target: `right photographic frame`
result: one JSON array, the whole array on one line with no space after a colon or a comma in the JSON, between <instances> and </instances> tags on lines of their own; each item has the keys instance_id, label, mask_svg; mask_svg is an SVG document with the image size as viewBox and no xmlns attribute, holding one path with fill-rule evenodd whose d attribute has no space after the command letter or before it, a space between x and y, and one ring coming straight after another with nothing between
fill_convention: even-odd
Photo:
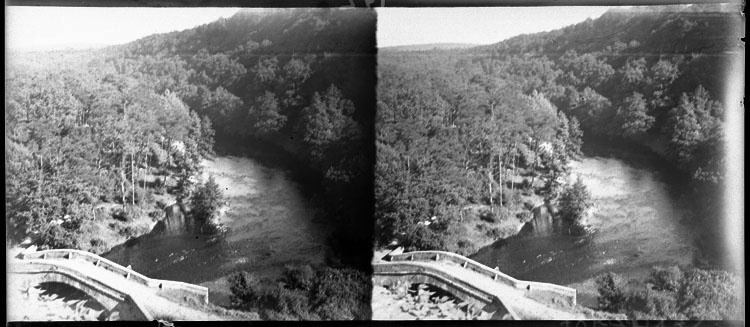
<instances>
[{"instance_id":1,"label":"right photographic frame","mask_svg":"<svg viewBox=\"0 0 750 327\"><path fill-rule=\"evenodd\" d=\"M377 99L372 319L377 320L471 319L556 320L744 320L744 42L745 21L738 3L596 7L377 8L378 76Z\"/></svg>"}]
</instances>

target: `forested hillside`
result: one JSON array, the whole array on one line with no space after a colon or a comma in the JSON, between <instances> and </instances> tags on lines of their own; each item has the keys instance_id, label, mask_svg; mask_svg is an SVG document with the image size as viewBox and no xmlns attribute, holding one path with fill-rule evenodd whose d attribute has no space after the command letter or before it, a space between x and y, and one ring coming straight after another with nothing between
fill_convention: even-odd
<instances>
[{"instance_id":1,"label":"forested hillside","mask_svg":"<svg viewBox=\"0 0 750 327\"><path fill-rule=\"evenodd\" d=\"M121 63L136 73L147 74L157 80L157 92L170 89L199 115L209 117L216 132L218 143L262 142L286 149L312 170L320 181L316 201L324 220L331 221L335 227L333 242L341 245L334 246L342 260L365 267L369 265L368 251L370 246L372 187L372 132L375 95L375 14L361 10L284 10L266 9L261 13L242 11L232 17L186 31L151 36L126 45Z\"/></svg>"},{"instance_id":2,"label":"forested hillside","mask_svg":"<svg viewBox=\"0 0 750 327\"><path fill-rule=\"evenodd\" d=\"M16 56L6 76L6 219L16 242L29 235L42 246L90 249L108 242L98 238L96 208L116 204L131 217L157 211L152 194L165 193L164 181L177 180L176 190L166 189L177 196L191 189L202 159L212 155L214 145L259 143L287 150L312 172L318 192L315 201L323 220L330 221L335 230L332 242L338 243L335 261L362 266L369 264L372 179L372 128L375 76L375 14L365 10L269 10L239 12L235 16L184 31L150 36L128 44L100 50L69 53L54 52Z\"/></svg>"},{"instance_id":3,"label":"forested hillside","mask_svg":"<svg viewBox=\"0 0 750 327\"><path fill-rule=\"evenodd\" d=\"M481 219L493 221L524 214L522 204L533 200L535 195L553 201L564 188L561 177L567 176L568 162L579 154L583 133L588 138L606 138L614 142L631 142L654 148L697 184L717 191L724 177L724 105L721 101L728 82L728 67L742 50L739 43L741 18L734 10L718 4L635 8L609 11L601 17L555 31L515 37L493 45L464 49L380 54L377 131L376 204L376 236L378 244L385 245L393 241L414 249L444 249L465 252L473 247L461 226L465 223L464 209L474 206L490 206ZM498 234L490 229L487 235Z\"/></svg>"}]
</instances>

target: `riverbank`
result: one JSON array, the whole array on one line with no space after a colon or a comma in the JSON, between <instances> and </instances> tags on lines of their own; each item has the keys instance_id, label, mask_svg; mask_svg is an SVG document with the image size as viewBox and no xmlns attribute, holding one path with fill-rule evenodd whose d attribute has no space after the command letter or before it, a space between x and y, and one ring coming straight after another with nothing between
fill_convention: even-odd
<instances>
[{"instance_id":1,"label":"riverbank","mask_svg":"<svg viewBox=\"0 0 750 327\"><path fill-rule=\"evenodd\" d=\"M293 170L284 166L269 166L250 157L225 155L202 161L203 173L199 179L204 180L213 177L223 193L228 208L216 221L229 228L226 233L219 235L194 235L185 233L144 237L127 243L107 253L105 257L122 265L128 265L150 277L188 282L209 288L209 298L212 304L229 307L231 291L226 277L238 270L248 271L259 277L274 280L280 276L285 266L303 264L320 265L325 263L327 230L324 224L315 220L315 209L310 203L300 183L293 178Z\"/></svg>"},{"instance_id":2,"label":"riverbank","mask_svg":"<svg viewBox=\"0 0 750 327\"><path fill-rule=\"evenodd\" d=\"M692 198L680 174L669 170L660 157L651 151L625 147L604 145L598 148L591 144L584 148L585 157L580 161L571 162L571 180L581 176L583 182L591 193L594 206L587 220L591 227L591 233L583 236L561 235L538 220L529 233L500 241L478 251L472 258L489 266L498 266L513 277L565 285L578 289L579 304L594 308L598 307L597 298L598 294L594 281L597 275L610 272L617 273L629 278L645 278L654 266L668 266L695 267L701 252L707 249L700 243L705 236L703 226L694 219L694 204L685 204Z\"/></svg>"}]
</instances>

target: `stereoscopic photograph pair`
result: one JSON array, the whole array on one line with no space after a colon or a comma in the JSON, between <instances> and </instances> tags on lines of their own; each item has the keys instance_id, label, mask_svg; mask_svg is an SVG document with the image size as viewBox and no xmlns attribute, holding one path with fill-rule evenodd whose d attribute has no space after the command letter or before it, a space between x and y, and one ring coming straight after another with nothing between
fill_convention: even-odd
<instances>
[{"instance_id":1,"label":"stereoscopic photograph pair","mask_svg":"<svg viewBox=\"0 0 750 327\"><path fill-rule=\"evenodd\" d=\"M744 320L744 19L740 3L631 6L272 8L6 7L5 150L7 322L66 321L391 320Z\"/></svg>"}]
</instances>

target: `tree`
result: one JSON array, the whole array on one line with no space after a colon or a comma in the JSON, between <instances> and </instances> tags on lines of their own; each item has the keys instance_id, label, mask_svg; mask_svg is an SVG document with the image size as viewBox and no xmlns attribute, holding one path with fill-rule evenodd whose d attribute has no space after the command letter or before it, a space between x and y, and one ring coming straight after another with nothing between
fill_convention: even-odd
<instances>
[{"instance_id":1,"label":"tree","mask_svg":"<svg viewBox=\"0 0 750 327\"><path fill-rule=\"evenodd\" d=\"M571 186L565 189L558 202L560 219L561 218L564 225L570 233L578 234L584 232L584 226L582 226L582 220L585 216L586 211L592 206L591 195L580 177L578 177L575 183Z\"/></svg>"},{"instance_id":2,"label":"tree","mask_svg":"<svg viewBox=\"0 0 750 327\"><path fill-rule=\"evenodd\" d=\"M255 103L249 110L248 116L249 116L252 123L254 134L258 136L266 136L274 132L276 132L283 127L287 119L286 117L280 113L280 107L275 95L267 90L265 94L257 98Z\"/></svg>"},{"instance_id":3,"label":"tree","mask_svg":"<svg viewBox=\"0 0 750 327\"><path fill-rule=\"evenodd\" d=\"M705 177L718 179L722 167L716 157L720 157L721 150L711 152L710 148L720 149L722 135L723 117L723 107L719 102L711 100L709 93L701 85L690 95L683 93L677 106L670 111L670 127L667 131L671 136L668 150L682 168L687 170L697 177ZM710 144L714 146L706 146Z\"/></svg>"},{"instance_id":4,"label":"tree","mask_svg":"<svg viewBox=\"0 0 750 327\"><path fill-rule=\"evenodd\" d=\"M606 115L608 110L611 106L610 100L587 86L580 95L578 99L574 100L573 104L572 111L576 116L583 127L606 133L608 130L607 126Z\"/></svg>"},{"instance_id":5,"label":"tree","mask_svg":"<svg viewBox=\"0 0 750 327\"><path fill-rule=\"evenodd\" d=\"M654 123L654 118L647 113L647 104L642 94L634 91L630 96L626 97L622 104L617 108L616 119L620 129L624 135L630 136L642 134L648 131Z\"/></svg>"},{"instance_id":6,"label":"tree","mask_svg":"<svg viewBox=\"0 0 750 327\"><path fill-rule=\"evenodd\" d=\"M583 132L580 127L578 120L575 116L570 118L568 128L569 128L568 135L568 140L565 147L567 151L569 156L573 158L577 158L582 155L581 148L583 141Z\"/></svg>"},{"instance_id":7,"label":"tree","mask_svg":"<svg viewBox=\"0 0 750 327\"><path fill-rule=\"evenodd\" d=\"M212 123L208 117L204 115L201 120L200 131L201 136L199 142L199 152L202 157L206 158L215 154L213 149L214 143L214 137L215 133L212 127Z\"/></svg>"},{"instance_id":8,"label":"tree","mask_svg":"<svg viewBox=\"0 0 750 327\"><path fill-rule=\"evenodd\" d=\"M223 202L223 195L219 186L215 181L212 175L205 183L196 188L191 200L191 210L192 216L195 222L195 227L201 231L209 231L213 226L213 220L221 207Z\"/></svg>"},{"instance_id":9,"label":"tree","mask_svg":"<svg viewBox=\"0 0 750 327\"><path fill-rule=\"evenodd\" d=\"M358 132L357 123L350 117L354 111L354 105L350 100L343 98L340 90L334 86L332 84L322 96L316 92L313 96L310 106L306 107L303 111L304 118L302 121L303 139L310 147L310 153L315 162L319 163L325 158L328 151L333 149L332 146L343 140L356 141Z\"/></svg>"},{"instance_id":10,"label":"tree","mask_svg":"<svg viewBox=\"0 0 750 327\"><path fill-rule=\"evenodd\" d=\"M255 74L256 79L261 83L268 86L273 86L277 79L277 75L280 69L278 65L278 58L274 57L260 59L252 70Z\"/></svg>"}]
</instances>

